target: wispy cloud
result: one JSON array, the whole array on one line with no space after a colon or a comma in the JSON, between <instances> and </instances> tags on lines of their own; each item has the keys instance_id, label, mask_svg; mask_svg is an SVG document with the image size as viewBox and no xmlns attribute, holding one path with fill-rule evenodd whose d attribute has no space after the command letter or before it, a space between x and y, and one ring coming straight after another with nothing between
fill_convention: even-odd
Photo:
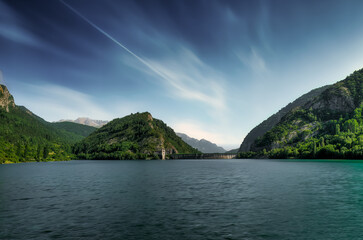
<instances>
[{"instance_id":1,"label":"wispy cloud","mask_svg":"<svg viewBox=\"0 0 363 240\"><path fill-rule=\"evenodd\" d=\"M263 73L267 71L267 67L264 59L259 52L255 47L251 47L249 51L240 51L235 53L236 55L242 63L256 73Z\"/></svg>"},{"instance_id":2,"label":"wispy cloud","mask_svg":"<svg viewBox=\"0 0 363 240\"><path fill-rule=\"evenodd\" d=\"M85 116L98 119L111 119L110 114L104 110L104 108L97 103L90 95L84 93L60 86L47 84L45 85L25 84L21 84L16 87L18 91L14 94L15 96L16 103L20 105L24 105L36 114L44 118L49 121L55 121L61 119L73 119L81 116Z\"/></svg>"},{"instance_id":3,"label":"wispy cloud","mask_svg":"<svg viewBox=\"0 0 363 240\"><path fill-rule=\"evenodd\" d=\"M0 37L2 37L9 40L19 44L22 44L30 46L38 46L38 41L35 36L25 29L19 26L18 24L17 17L16 13L5 4L2 2L0 2Z\"/></svg>"},{"instance_id":4,"label":"wispy cloud","mask_svg":"<svg viewBox=\"0 0 363 240\"><path fill-rule=\"evenodd\" d=\"M158 60L147 60L162 77L163 82L167 88L172 90L173 95L183 99L199 101L217 110L224 110L227 108L224 94L225 94L224 88L222 86L223 79L212 69L194 54L194 53L187 49L182 47L179 50L177 54L169 58Z\"/></svg>"},{"instance_id":5,"label":"wispy cloud","mask_svg":"<svg viewBox=\"0 0 363 240\"><path fill-rule=\"evenodd\" d=\"M17 43L24 44L30 46L38 46L38 41L30 33L19 27L15 25L1 24L0 22L0 36Z\"/></svg>"},{"instance_id":6,"label":"wispy cloud","mask_svg":"<svg viewBox=\"0 0 363 240\"><path fill-rule=\"evenodd\" d=\"M210 72L212 72L207 65L202 62L195 54L185 48L181 49L178 61L167 59L164 61L148 59L142 57L138 55L86 17L70 5L61 0L59 1L98 31L116 44L127 52L150 70L154 74L165 83L172 88L175 95L185 99L194 100L202 102L209 105L218 110L224 110L226 107L223 89L217 80L212 80L216 76L211 76ZM174 55L172 59L176 59Z\"/></svg>"}]
</instances>

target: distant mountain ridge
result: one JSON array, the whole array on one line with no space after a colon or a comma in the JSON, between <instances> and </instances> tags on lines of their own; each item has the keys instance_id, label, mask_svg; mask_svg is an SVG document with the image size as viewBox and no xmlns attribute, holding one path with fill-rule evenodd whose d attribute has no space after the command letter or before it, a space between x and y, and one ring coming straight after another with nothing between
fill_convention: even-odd
<instances>
[{"instance_id":1,"label":"distant mountain ridge","mask_svg":"<svg viewBox=\"0 0 363 240\"><path fill-rule=\"evenodd\" d=\"M70 120L62 119L56 122L72 122L89 126L99 128L108 123L110 121L104 120L96 120L85 117L80 117L75 120Z\"/></svg>"},{"instance_id":2,"label":"distant mountain ridge","mask_svg":"<svg viewBox=\"0 0 363 240\"><path fill-rule=\"evenodd\" d=\"M194 138L192 138L185 134L181 133L175 133L184 140L186 143L202 152L203 153L225 153L226 151L224 148L220 147L213 143L207 140L203 139L199 140Z\"/></svg>"},{"instance_id":3,"label":"distant mountain ridge","mask_svg":"<svg viewBox=\"0 0 363 240\"><path fill-rule=\"evenodd\" d=\"M81 136L86 137L88 136L98 128L94 127L77 123L71 122L54 122L56 123L51 123L52 126L58 129L70 132Z\"/></svg>"}]
</instances>

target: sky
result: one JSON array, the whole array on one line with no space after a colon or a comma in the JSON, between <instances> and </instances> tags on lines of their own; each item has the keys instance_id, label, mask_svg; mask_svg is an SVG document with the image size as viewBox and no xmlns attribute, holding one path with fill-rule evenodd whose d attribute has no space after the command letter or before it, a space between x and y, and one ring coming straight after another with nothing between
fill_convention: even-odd
<instances>
[{"instance_id":1,"label":"sky","mask_svg":"<svg viewBox=\"0 0 363 240\"><path fill-rule=\"evenodd\" d=\"M103 120L111 120L131 113L148 111L156 118L161 119L177 132L181 132L198 139L204 138L228 149L237 148L251 129L289 103L310 90L341 80L354 71L363 67L363 0L343 0L300 1L290 0L224 0L167 0L163 1L89 0L0 0L0 67L3 77L0 82L7 85L17 104L25 106L33 112L48 121L86 117Z\"/></svg>"}]
</instances>

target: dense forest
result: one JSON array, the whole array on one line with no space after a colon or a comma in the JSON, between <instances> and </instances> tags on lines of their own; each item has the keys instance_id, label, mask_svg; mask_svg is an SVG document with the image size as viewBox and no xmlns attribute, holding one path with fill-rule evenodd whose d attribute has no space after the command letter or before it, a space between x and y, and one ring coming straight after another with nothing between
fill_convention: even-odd
<instances>
[{"instance_id":1,"label":"dense forest","mask_svg":"<svg viewBox=\"0 0 363 240\"><path fill-rule=\"evenodd\" d=\"M11 107L9 112L2 108L0 108L0 163L9 162L36 161L65 160L73 158L71 147L77 141L81 140L80 136L63 130L53 128L50 124L34 115L28 110L25 108L15 106L17 107Z\"/></svg>"},{"instance_id":2,"label":"dense forest","mask_svg":"<svg viewBox=\"0 0 363 240\"><path fill-rule=\"evenodd\" d=\"M76 134L76 135L86 137L88 136L98 128L90 126L72 122L55 122L50 124L55 128L59 130L63 130ZM79 140L82 140L84 138L80 137L79 138Z\"/></svg>"},{"instance_id":3,"label":"dense forest","mask_svg":"<svg viewBox=\"0 0 363 240\"><path fill-rule=\"evenodd\" d=\"M75 156L72 152L72 147L75 143L80 141L87 135L97 129L74 123L50 123L37 116L24 107L15 105L14 98L9 92L6 86L0 84L0 163L4 163L38 161L50 161L75 159Z\"/></svg>"}]
</instances>

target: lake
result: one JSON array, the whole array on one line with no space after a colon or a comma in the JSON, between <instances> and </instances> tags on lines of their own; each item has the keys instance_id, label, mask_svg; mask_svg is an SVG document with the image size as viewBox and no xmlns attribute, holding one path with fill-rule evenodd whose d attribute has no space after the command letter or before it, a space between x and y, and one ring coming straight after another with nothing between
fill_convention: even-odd
<instances>
[{"instance_id":1,"label":"lake","mask_svg":"<svg viewBox=\"0 0 363 240\"><path fill-rule=\"evenodd\" d=\"M160 240L177 239L363 239L363 161L313 161L269 160L175 160L173 161L77 161L0 165L0 239L156 239Z\"/></svg>"}]
</instances>

